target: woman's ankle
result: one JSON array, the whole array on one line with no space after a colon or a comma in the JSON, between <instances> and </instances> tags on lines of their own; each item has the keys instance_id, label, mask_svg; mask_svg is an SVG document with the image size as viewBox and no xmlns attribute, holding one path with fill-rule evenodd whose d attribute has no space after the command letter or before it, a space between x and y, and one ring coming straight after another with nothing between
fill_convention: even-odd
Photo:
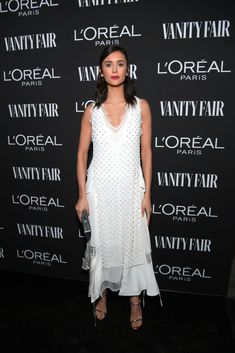
<instances>
[{"instance_id":1,"label":"woman's ankle","mask_svg":"<svg viewBox=\"0 0 235 353\"><path fill-rule=\"evenodd\" d=\"M138 304L140 300L139 296L131 296L130 298L130 302L133 303L134 303Z\"/></svg>"}]
</instances>

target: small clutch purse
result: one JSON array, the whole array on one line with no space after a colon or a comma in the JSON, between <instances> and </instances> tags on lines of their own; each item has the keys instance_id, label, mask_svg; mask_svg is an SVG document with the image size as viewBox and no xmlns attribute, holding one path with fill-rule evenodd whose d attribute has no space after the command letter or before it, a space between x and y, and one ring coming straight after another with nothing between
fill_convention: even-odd
<instances>
[{"instance_id":1,"label":"small clutch purse","mask_svg":"<svg viewBox=\"0 0 235 353\"><path fill-rule=\"evenodd\" d=\"M81 218L82 223L83 227L84 234L86 241L86 247L83 259L82 260L82 269L87 270L89 270L91 261L91 257L93 252L93 249L90 244L91 234L91 228L89 218L86 210L83 210Z\"/></svg>"},{"instance_id":2,"label":"small clutch purse","mask_svg":"<svg viewBox=\"0 0 235 353\"><path fill-rule=\"evenodd\" d=\"M87 241L89 241L91 237L91 228L87 212L88 211L84 210L83 209L81 219L83 227L84 235Z\"/></svg>"}]
</instances>

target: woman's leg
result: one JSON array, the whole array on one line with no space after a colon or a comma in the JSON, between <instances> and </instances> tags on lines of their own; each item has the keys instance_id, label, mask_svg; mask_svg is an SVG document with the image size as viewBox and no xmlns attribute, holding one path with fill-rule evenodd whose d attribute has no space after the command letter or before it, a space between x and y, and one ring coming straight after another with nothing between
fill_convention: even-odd
<instances>
[{"instance_id":1,"label":"woman's leg","mask_svg":"<svg viewBox=\"0 0 235 353\"><path fill-rule=\"evenodd\" d=\"M131 309L130 316L131 327L136 330L142 326L142 318L141 301L139 297L140 296L134 296L130 297L130 305Z\"/></svg>"},{"instance_id":2,"label":"woman's leg","mask_svg":"<svg viewBox=\"0 0 235 353\"><path fill-rule=\"evenodd\" d=\"M106 299L107 293L107 289L101 294L103 295L99 298L95 307L95 313L96 317L98 320L102 320L104 319L107 312Z\"/></svg>"}]
</instances>

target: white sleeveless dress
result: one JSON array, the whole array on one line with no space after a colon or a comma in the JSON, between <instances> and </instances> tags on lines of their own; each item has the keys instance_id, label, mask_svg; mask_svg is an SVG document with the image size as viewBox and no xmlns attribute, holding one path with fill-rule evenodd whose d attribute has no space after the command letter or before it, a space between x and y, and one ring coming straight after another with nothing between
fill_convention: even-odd
<instances>
[{"instance_id":1,"label":"white sleeveless dress","mask_svg":"<svg viewBox=\"0 0 235 353\"><path fill-rule=\"evenodd\" d=\"M140 148L141 126L142 121L140 109L140 99L136 97L137 105L127 107L125 114L119 126L115 127L109 122L102 106L93 108L91 118L93 150L93 157L87 172L86 189L90 212L91 234L91 239L89 243L90 261L84 268L89 268L89 288L88 295L93 303L98 298L107 287L114 291L119 291L119 295L126 296L138 295L145 289L148 296L154 296L160 294L153 270L151 255L151 247L146 215L141 216L141 202L144 196L145 186L140 161Z\"/></svg>"}]
</instances>

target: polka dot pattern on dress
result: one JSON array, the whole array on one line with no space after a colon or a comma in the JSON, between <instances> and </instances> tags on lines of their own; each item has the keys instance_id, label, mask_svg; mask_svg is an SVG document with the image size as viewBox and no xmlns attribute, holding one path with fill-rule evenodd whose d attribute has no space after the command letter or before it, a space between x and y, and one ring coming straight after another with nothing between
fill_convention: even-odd
<instances>
[{"instance_id":1,"label":"polka dot pattern on dress","mask_svg":"<svg viewBox=\"0 0 235 353\"><path fill-rule=\"evenodd\" d=\"M140 142L142 118L141 117L139 99L134 107L129 106L126 114L125 121L120 126L119 131L115 130L115 135L122 134L119 145L114 146L113 139L113 130L106 124L104 113L101 108L94 108L92 114L93 167L94 168L93 177L94 188L97 200L96 209L97 215L96 234L98 234L103 268L117 267L121 266L125 268L140 264L146 263L146 254L149 250L143 249L143 236L141 232L141 197L140 174L142 172L140 164Z\"/></svg>"}]
</instances>

